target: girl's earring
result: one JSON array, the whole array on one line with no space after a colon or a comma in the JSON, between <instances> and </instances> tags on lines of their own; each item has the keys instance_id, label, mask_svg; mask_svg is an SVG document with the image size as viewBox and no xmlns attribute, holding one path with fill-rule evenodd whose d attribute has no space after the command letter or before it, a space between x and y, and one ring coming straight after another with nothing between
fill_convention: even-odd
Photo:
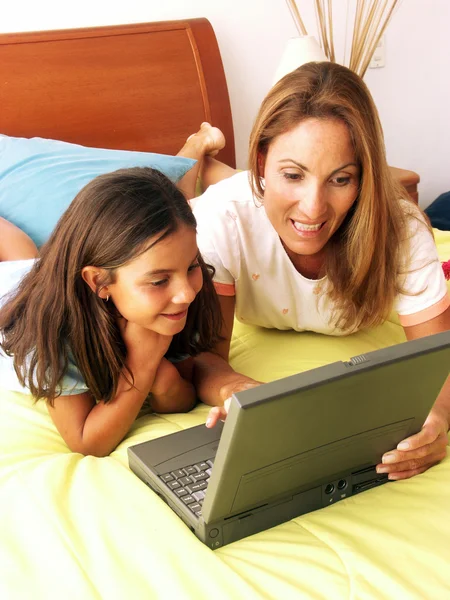
<instances>
[{"instance_id":1,"label":"girl's earring","mask_svg":"<svg viewBox=\"0 0 450 600\"><path fill-rule=\"evenodd\" d=\"M110 297L110 295L108 294L105 299L106 302L108 302Z\"/></svg>"}]
</instances>

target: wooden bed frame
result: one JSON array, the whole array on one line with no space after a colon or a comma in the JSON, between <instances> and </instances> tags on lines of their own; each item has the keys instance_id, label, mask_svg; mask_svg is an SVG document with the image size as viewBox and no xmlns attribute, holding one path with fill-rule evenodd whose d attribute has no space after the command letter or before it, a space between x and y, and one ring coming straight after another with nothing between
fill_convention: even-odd
<instances>
[{"instance_id":1,"label":"wooden bed frame","mask_svg":"<svg viewBox=\"0 0 450 600\"><path fill-rule=\"evenodd\" d=\"M217 41L211 25L206 18L175 21L24 33L0 34L0 133L20 137L42 137L82 144L86 146L176 154L190 134L197 130L201 122L206 120L221 128L228 144L216 157L232 167L236 167L232 118L226 81ZM420 178L416 173L394 168L393 173L414 200L418 201L417 185Z\"/></svg>"},{"instance_id":2,"label":"wooden bed frame","mask_svg":"<svg viewBox=\"0 0 450 600\"><path fill-rule=\"evenodd\" d=\"M212 26L205 18L178 21L0 35L0 133L20 137L46 137L96 147L176 154L190 133L196 132L202 121L209 121L222 129L227 139L227 146L217 157L234 168L235 164L234 136L228 92L220 53Z\"/></svg>"}]
</instances>

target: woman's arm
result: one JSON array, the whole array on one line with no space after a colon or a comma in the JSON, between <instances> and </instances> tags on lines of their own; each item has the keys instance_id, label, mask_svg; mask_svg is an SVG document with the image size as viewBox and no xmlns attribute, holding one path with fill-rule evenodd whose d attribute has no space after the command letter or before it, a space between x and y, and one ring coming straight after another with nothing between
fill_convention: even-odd
<instances>
[{"instance_id":1,"label":"woman's arm","mask_svg":"<svg viewBox=\"0 0 450 600\"><path fill-rule=\"evenodd\" d=\"M443 387L420 432L399 443L396 449L387 453L383 457L383 463L377 466L377 471L381 473L388 473L389 479L404 479L423 472L441 460L446 456L446 447L448 443L447 433L450 426L450 377L448 377ZM450 307L440 315L424 323L404 328L407 339L411 340L450 330Z\"/></svg>"},{"instance_id":2,"label":"woman's arm","mask_svg":"<svg viewBox=\"0 0 450 600\"><path fill-rule=\"evenodd\" d=\"M216 408L211 410L208 419L208 426L214 426L219 419L224 417L223 404L233 393L254 387L261 383L235 371L228 363L228 358L233 327L234 318L235 300L234 296L219 296L222 313L223 323L221 334L224 339L216 347L215 351L202 353L194 359L194 382L198 395L203 402Z\"/></svg>"},{"instance_id":3,"label":"woman's arm","mask_svg":"<svg viewBox=\"0 0 450 600\"><path fill-rule=\"evenodd\" d=\"M13 224L1 217L0 218L0 261L24 260L25 259L36 258L38 255L38 251L36 246L29 236Z\"/></svg>"}]
</instances>

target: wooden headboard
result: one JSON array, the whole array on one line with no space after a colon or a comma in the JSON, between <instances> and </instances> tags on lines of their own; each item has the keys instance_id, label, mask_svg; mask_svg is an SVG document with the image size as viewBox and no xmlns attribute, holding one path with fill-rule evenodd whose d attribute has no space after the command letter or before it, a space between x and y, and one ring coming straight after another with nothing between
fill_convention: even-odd
<instances>
[{"instance_id":1,"label":"wooden headboard","mask_svg":"<svg viewBox=\"0 0 450 600\"><path fill-rule=\"evenodd\" d=\"M228 92L221 58L212 25L205 19L189 20L0 35L0 133L20 137L36 136L62 140L94 147L148 151L175 154L182 146L188 135L196 131L202 121L209 121L223 130L228 144L218 157L231 166L235 166L234 138Z\"/></svg>"}]
</instances>

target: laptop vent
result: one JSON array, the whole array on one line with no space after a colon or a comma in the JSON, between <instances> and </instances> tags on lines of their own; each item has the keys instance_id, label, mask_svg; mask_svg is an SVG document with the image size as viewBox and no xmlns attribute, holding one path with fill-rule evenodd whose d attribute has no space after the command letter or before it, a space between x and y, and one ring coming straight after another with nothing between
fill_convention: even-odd
<instances>
[{"instance_id":1,"label":"laptop vent","mask_svg":"<svg viewBox=\"0 0 450 600\"><path fill-rule=\"evenodd\" d=\"M368 358L364 355L363 354L351 358L349 362L347 363L349 366L353 366L358 365L363 363L368 362Z\"/></svg>"}]
</instances>

